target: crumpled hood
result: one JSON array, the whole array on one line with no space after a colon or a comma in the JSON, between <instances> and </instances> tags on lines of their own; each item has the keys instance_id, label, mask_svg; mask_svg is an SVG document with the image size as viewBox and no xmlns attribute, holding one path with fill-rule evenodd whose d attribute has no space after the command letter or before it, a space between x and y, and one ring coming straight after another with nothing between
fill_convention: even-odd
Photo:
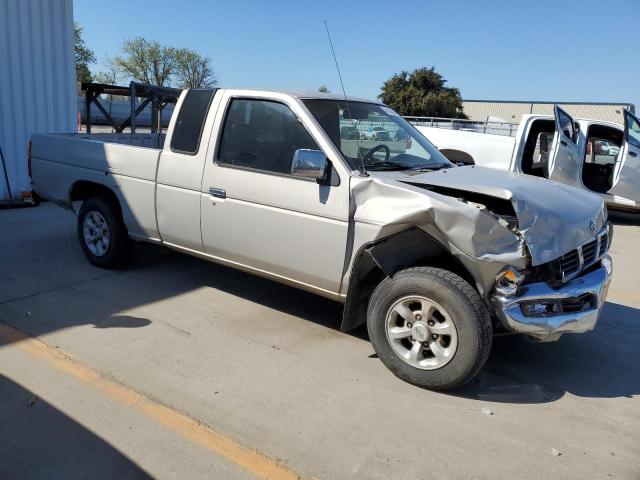
<instances>
[{"instance_id":1,"label":"crumpled hood","mask_svg":"<svg viewBox=\"0 0 640 480\"><path fill-rule=\"evenodd\" d=\"M522 174L472 166L466 166L430 172L400 171L370 173L381 180L400 182L417 186L431 186L442 187L480 194L511 201L518 220L518 228L531 254L532 265L539 265L554 260L593 238L606 222L602 199L594 194L552 181Z\"/></svg>"}]
</instances>

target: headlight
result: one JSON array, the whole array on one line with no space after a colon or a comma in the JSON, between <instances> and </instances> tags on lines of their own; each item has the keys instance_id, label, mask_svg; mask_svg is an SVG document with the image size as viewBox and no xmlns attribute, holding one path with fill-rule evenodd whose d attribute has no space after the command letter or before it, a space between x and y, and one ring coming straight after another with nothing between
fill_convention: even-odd
<instances>
[{"instance_id":1,"label":"headlight","mask_svg":"<svg viewBox=\"0 0 640 480\"><path fill-rule=\"evenodd\" d=\"M496 291L501 294L507 296L515 294L519 286L525 279L524 275L514 268L510 266L508 266L499 273L496 278Z\"/></svg>"}]
</instances>

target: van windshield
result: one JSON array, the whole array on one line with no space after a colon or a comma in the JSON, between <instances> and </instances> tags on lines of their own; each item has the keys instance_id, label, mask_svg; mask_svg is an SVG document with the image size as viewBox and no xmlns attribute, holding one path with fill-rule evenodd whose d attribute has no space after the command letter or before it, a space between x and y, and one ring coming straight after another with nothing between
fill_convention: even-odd
<instances>
[{"instance_id":1,"label":"van windshield","mask_svg":"<svg viewBox=\"0 0 640 480\"><path fill-rule=\"evenodd\" d=\"M454 166L429 141L408 122L387 106L371 103L346 101L318 99L304 99L303 102L353 169L358 170L364 165L367 170L378 170L439 169Z\"/></svg>"}]
</instances>

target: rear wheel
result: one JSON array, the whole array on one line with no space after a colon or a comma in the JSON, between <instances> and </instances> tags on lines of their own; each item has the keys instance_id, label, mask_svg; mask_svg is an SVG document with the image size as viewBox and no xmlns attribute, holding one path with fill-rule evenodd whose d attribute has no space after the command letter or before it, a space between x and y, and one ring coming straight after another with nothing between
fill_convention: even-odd
<instances>
[{"instance_id":1,"label":"rear wheel","mask_svg":"<svg viewBox=\"0 0 640 480\"><path fill-rule=\"evenodd\" d=\"M428 267L419 267L401 271L381 282L372 295L369 305L367 323L370 339L379 358L398 377L415 385L435 390L444 390L458 387L466 383L476 375L485 363L490 351L492 338L492 325L487 309L476 291L462 278L446 270Z\"/></svg>"},{"instance_id":2,"label":"rear wheel","mask_svg":"<svg viewBox=\"0 0 640 480\"><path fill-rule=\"evenodd\" d=\"M77 226L79 238L84 254L91 263L102 268L112 268L120 266L128 259L131 246L131 241L128 236L126 228L122 220L119 208L114 202L102 197L93 197L84 201L79 212Z\"/></svg>"}]
</instances>

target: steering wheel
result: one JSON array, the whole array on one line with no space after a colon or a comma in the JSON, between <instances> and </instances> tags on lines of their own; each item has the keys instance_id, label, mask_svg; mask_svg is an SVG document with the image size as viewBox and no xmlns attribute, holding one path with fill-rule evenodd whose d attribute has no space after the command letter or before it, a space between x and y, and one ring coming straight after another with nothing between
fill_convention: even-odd
<instances>
[{"instance_id":1,"label":"steering wheel","mask_svg":"<svg viewBox=\"0 0 640 480\"><path fill-rule=\"evenodd\" d=\"M384 144L379 144L371 149L366 153L362 159L363 162L367 160L373 160L372 155L373 157L373 154L380 150L385 150L385 157L384 162L388 161L390 157L390 150L388 146Z\"/></svg>"}]
</instances>

